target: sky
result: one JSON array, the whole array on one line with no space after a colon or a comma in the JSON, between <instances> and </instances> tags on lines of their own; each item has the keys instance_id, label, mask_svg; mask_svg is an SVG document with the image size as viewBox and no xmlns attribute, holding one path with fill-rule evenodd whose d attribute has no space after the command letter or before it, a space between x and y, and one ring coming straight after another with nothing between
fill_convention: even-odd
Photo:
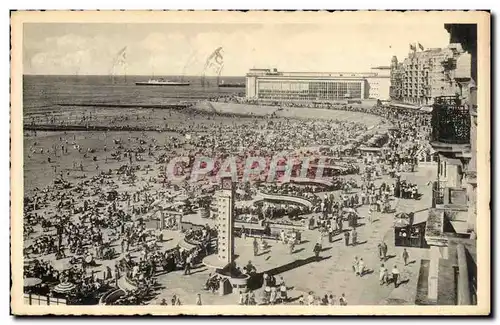
<instances>
[{"instance_id":1,"label":"sky","mask_svg":"<svg viewBox=\"0 0 500 325\"><path fill-rule=\"evenodd\" d=\"M83 23L25 23L23 31L23 60L24 74L61 75L107 75L111 74L144 75L202 75L207 59L216 48L222 47L224 66L221 76L243 76L252 68L276 68L281 71L368 72L372 66L389 65L393 54L401 60L409 53L409 43L420 42L425 48L446 47L449 42L449 36L441 22L413 21L407 24L395 23L386 20L368 24L358 21L338 23L224 23ZM126 64L113 68L118 52L126 46Z\"/></svg>"}]
</instances>

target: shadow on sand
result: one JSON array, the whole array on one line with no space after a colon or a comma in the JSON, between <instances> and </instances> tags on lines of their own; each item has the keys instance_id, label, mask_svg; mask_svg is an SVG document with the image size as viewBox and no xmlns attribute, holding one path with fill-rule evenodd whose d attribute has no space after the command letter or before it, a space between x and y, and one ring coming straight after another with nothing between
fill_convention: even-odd
<instances>
[{"instance_id":1,"label":"shadow on sand","mask_svg":"<svg viewBox=\"0 0 500 325\"><path fill-rule=\"evenodd\" d=\"M249 279L248 283L248 287L251 291L262 287L263 283L263 274L265 273L271 276L275 276L287 271L306 265L313 262L319 262L331 258L331 256L319 257L312 256L304 259L299 259L291 262L259 273L254 275Z\"/></svg>"},{"instance_id":2,"label":"shadow on sand","mask_svg":"<svg viewBox=\"0 0 500 325\"><path fill-rule=\"evenodd\" d=\"M286 264L268 270L262 273L265 273L274 276L287 271L306 265L313 262L317 262L325 260L331 258L331 256L326 256L324 257L320 256L318 257L312 256L307 258L303 259L296 260Z\"/></svg>"}]
</instances>

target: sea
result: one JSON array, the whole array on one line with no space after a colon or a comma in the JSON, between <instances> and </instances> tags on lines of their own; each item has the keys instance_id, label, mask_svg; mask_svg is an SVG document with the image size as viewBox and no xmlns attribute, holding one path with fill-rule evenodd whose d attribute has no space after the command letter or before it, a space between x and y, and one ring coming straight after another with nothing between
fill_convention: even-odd
<instances>
[{"instance_id":1,"label":"sea","mask_svg":"<svg viewBox=\"0 0 500 325\"><path fill-rule=\"evenodd\" d=\"M235 95L244 95L245 88L219 88L217 83L222 82L226 83L241 83L245 82L245 77L212 77L190 76L155 76L154 79L163 78L169 80L190 81L190 86L137 86L134 82L143 81L148 81L152 76L89 76L73 75L69 76L53 75L23 75L23 115L55 112L62 109L67 110L69 106L58 106L58 104L102 104L111 105L116 104L139 105L154 105L163 104L186 103L220 96Z\"/></svg>"}]
</instances>

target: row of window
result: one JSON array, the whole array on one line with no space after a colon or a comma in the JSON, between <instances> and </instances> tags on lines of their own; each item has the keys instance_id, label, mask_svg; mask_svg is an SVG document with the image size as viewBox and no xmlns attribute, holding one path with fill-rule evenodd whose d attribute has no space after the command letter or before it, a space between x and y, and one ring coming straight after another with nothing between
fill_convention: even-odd
<instances>
[{"instance_id":1,"label":"row of window","mask_svg":"<svg viewBox=\"0 0 500 325\"><path fill-rule=\"evenodd\" d=\"M265 99L299 100L318 100L322 99L329 100L341 99L346 97L363 99L362 88L362 82L308 82L286 81L281 82L269 81L261 81L258 85L258 97Z\"/></svg>"},{"instance_id":2,"label":"row of window","mask_svg":"<svg viewBox=\"0 0 500 325\"><path fill-rule=\"evenodd\" d=\"M360 94L351 94L347 93L343 95L339 94L320 94L320 93L313 95L310 94L308 95L297 94L293 95L269 94L260 94L259 92L258 98L262 99L277 100L287 100L291 101L295 100L300 101L323 100L339 100L347 98L358 99L363 99Z\"/></svg>"}]
</instances>

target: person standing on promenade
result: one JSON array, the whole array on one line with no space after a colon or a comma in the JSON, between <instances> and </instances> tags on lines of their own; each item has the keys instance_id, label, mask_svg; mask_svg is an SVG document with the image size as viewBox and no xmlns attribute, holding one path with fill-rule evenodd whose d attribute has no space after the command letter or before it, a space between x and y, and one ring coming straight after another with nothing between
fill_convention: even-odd
<instances>
[{"instance_id":1,"label":"person standing on promenade","mask_svg":"<svg viewBox=\"0 0 500 325\"><path fill-rule=\"evenodd\" d=\"M382 285L386 283L388 283L388 271L384 264L381 264L379 271L379 279L380 285Z\"/></svg>"},{"instance_id":2,"label":"person standing on promenade","mask_svg":"<svg viewBox=\"0 0 500 325\"><path fill-rule=\"evenodd\" d=\"M201 293L200 295L198 292L196 300L196 305L202 305L201 297Z\"/></svg>"},{"instance_id":3,"label":"person standing on promenade","mask_svg":"<svg viewBox=\"0 0 500 325\"><path fill-rule=\"evenodd\" d=\"M323 242L323 234L324 233L320 232L317 242L317 245L319 245L320 251L322 249L323 245L322 246Z\"/></svg>"},{"instance_id":4,"label":"person standing on promenade","mask_svg":"<svg viewBox=\"0 0 500 325\"><path fill-rule=\"evenodd\" d=\"M384 262L387 261L387 256L388 248L386 243L384 242L381 243L381 244L383 260Z\"/></svg>"},{"instance_id":5,"label":"person standing on promenade","mask_svg":"<svg viewBox=\"0 0 500 325\"><path fill-rule=\"evenodd\" d=\"M191 267L191 262L192 258L191 254L186 258L185 265L184 275L190 275Z\"/></svg>"},{"instance_id":6,"label":"person standing on promenade","mask_svg":"<svg viewBox=\"0 0 500 325\"><path fill-rule=\"evenodd\" d=\"M293 254L293 253L295 249L295 242L294 240L290 240L288 244L289 246L289 253L292 254Z\"/></svg>"},{"instance_id":7,"label":"person standing on promenade","mask_svg":"<svg viewBox=\"0 0 500 325\"><path fill-rule=\"evenodd\" d=\"M349 242L350 232L348 231L346 231L344 232L345 246L349 246Z\"/></svg>"},{"instance_id":8,"label":"person standing on promenade","mask_svg":"<svg viewBox=\"0 0 500 325\"><path fill-rule=\"evenodd\" d=\"M409 255L405 247L402 254L402 256L405 266L409 265L408 264Z\"/></svg>"},{"instance_id":9,"label":"person standing on promenade","mask_svg":"<svg viewBox=\"0 0 500 325\"><path fill-rule=\"evenodd\" d=\"M259 247L256 237L254 237L253 242L253 250L254 256L257 256L258 254L258 245Z\"/></svg>"},{"instance_id":10,"label":"person standing on promenade","mask_svg":"<svg viewBox=\"0 0 500 325\"><path fill-rule=\"evenodd\" d=\"M395 289L396 288L398 287L398 281L400 273L396 265L395 264L392 270L392 276Z\"/></svg>"},{"instance_id":11,"label":"person standing on promenade","mask_svg":"<svg viewBox=\"0 0 500 325\"><path fill-rule=\"evenodd\" d=\"M322 248L321 247L319 243L316 243L313 249L313 251L315 255L316 258L320 257L319 256L319 254Z\"/></svg>"},{"instance_id":12,"label":"person standing on promenade","mask_svg":"<svg viewBox=\"0 0 500 325\"><path fill-rule=\"evenodd\" d=\"M353 246L355 246L357 243L357 232L355 228L353 228L351 234L351 239L352 237L351 241Z\"/></svg>"}]
</instances>

